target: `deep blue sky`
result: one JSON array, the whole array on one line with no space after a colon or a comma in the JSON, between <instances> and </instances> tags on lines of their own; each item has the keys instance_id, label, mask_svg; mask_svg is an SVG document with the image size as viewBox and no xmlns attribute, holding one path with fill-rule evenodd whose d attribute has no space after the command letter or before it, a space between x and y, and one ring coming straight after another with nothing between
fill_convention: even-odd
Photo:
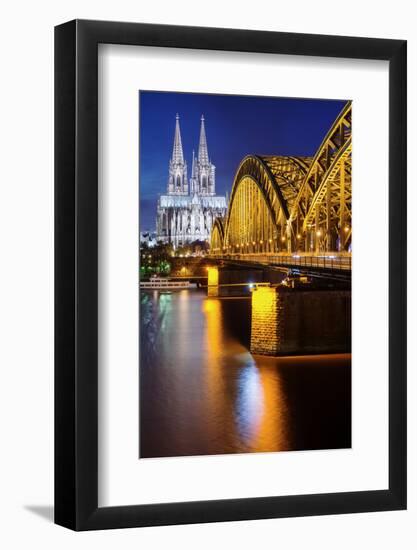
<instances>
[{"instance_id":1,"label":"deep blue sky","mask_svg":"<svg viewBox=\"0 0 417 550\"><path fill-rule=\"evenodd\" d=\"M183 147L188 169L188 178L191 174L192 150L198 151L198 145L201 115L204 113L209 155L216 168L216 193L230 192L235 172L242 158L248 154L308 156L313 155L336 117L343 107L346 100L326 100L281 98L140 91L139 95L140 110L140 230L155 230L156 208L158 195L166 192L169 161L172 151L176 113L179 113Z\"/></svg>"}]
</instances>

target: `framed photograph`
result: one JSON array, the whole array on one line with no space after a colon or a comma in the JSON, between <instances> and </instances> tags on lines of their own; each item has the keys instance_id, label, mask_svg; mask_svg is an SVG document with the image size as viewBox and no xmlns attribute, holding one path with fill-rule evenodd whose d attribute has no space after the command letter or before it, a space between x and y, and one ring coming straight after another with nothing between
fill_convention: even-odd
<instances>
[{"instance_id":1,"label":"framed photograph","mask_svg":"<svg viewBox=\"0 0 417 550\"><path fill-rule=\"evenodd\" d=\"M406 41L394 40L76 20L55 28L55 522L75 530L84 530L406 509Z\"/></svg>"}]
</instances>

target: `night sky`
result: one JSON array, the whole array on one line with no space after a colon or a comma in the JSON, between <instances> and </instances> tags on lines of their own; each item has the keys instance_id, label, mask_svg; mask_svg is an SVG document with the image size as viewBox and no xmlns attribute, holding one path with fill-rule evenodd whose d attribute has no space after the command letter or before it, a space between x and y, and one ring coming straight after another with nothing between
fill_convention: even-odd
<instances>
[{"instance_id":1,"label":"night sky","mask_svg":"<svg viewBox=\"0 0 417 550\"><path fill-rule=\"evenodd\" d=\"M166 193L169 160L172 152L176 112L180 115L181 134L184 153L187 163L188 179L191 174L191 162L193 147L197 155L201 115L204 115L210 161L216 166L216 194L230 193L234 175L242 158L249 154L272 155L312 156L347 100L326 100L281 98L140 91L139 95L140 109L140 231L155 230L156 209L158 195Z\"/></svg>"}]
</instances>

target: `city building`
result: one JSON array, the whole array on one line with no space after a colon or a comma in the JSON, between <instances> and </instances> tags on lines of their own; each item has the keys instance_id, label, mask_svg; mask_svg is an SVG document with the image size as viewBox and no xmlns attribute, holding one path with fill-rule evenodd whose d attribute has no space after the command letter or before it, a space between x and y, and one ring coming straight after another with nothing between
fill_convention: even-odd
<instances>
[{"instance_id":1,"label":"city building","mask_svg":"<svg viewBox=\"0 0 417 550\"><path fill-rule=\"evenodd\" d=\"M140 244L142 245L146 245L150 248L156 246L157 242L157 236L155 232L146 231L142 231L140 234Z\"/></svg>"},{"instance_id":2,"label":"city building","mask_svg":"<svg viewBox=\"0 0 417 550\"><path fill-rule=\"evenodd\" d=\"M218 217L223 217L226 213L227 205L226 196L216 195L215 186L215 166L211 163L208 152L204 116L201 117L200 137L197 157L193 150L192 157L191 178L187 178L187 164L184 156L182 144L179 117L177 113L175 128L172 156L169 163L167 193L159 197L157 209L157 240L166 243L171 243L174 248L198 240L203 241L209 239L214 220Z\"/></svg>"}]
</instances>

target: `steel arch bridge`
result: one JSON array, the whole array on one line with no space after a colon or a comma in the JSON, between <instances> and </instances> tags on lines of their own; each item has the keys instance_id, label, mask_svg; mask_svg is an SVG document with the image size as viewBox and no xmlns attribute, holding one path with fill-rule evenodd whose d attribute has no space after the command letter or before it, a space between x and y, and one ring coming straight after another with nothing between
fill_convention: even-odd
<instances>
[{"instance_id":1,"label":"steel arch bridge","mask_svg":"<svg viewBox=\"0 0 417 550\"><path fill-rule=\"evenodd\" d=\"M313 254L332 252L346 253L351 251L352 235L351 189L352 115L351 102L348 102L339 115L323 140L314 157L266 156L249 155L241 161L235 176L226 217L215 221L211 234L210 251L213 255L287 253L299 252Z\"/></svg>"}]
</instances>

